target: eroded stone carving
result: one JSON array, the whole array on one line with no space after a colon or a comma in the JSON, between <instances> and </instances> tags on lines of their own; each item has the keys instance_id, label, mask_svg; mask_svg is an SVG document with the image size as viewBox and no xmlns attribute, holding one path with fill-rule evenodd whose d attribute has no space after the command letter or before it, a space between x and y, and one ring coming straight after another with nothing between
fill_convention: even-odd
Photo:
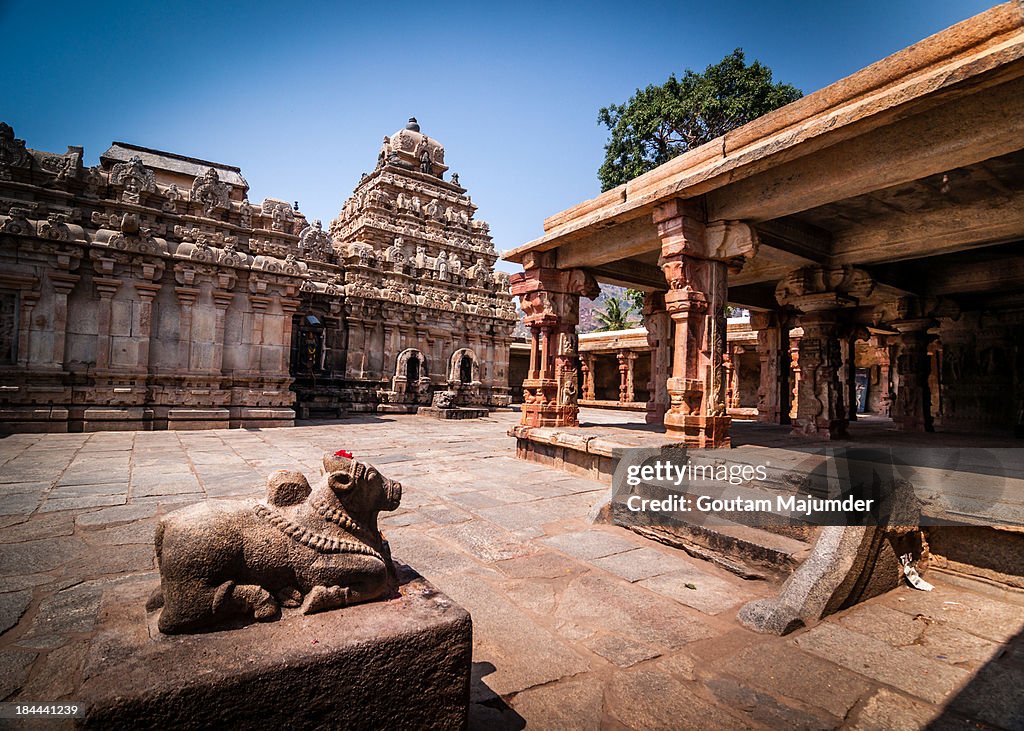
<instances>
[{"instance_id":1,"label":"eroded stone carving","mask_svg":"<svg viewBox=\"0 0 1024 731\"><path fill-rule=\"evenodd\" d=\"M139 156L132 156L129 161L116 164L111 170L110 179L110 184L123 186L121 201L127 203L139 204L143 193L153 193L156 189L156 184L154 172L146 168Z\"/></svg>"},{"instance_id":2,"label":"eroded stone carving","mask_svg":"<svg viewBox=\"0 0 1024 731\"><path fill-rule=\"evenodd\" d=\"M305 259L323 262L328 261L333 247L329 234L322 229L322 224L319 219L315 219L313 225L303 229L299 238L299 250Z\"/></svg>"},{"instance_id":3,"label":"eroded stone carving","mask_svg":"<svg viewBox=\"0 0 1024 731\"><path fill-rule=\"evenodd\" d=\"M0 121L0 179L7 180L11 179L11 169L16 167L25 168L29 167L30 163L29 157L24 140L15 138L13 128L7 124Z\"/></svg>"},{"instance_id":4,"label":"eroded stone carving","mask_svg":"<svg viewBox=\"0 0 1024 731\"><path fill-rule=\"evenodd\" d=\"M271 230L291 233L293 225L295 219L294 210L291 205L285 202L274 199L265 199L262 204L262 212L264 216L269 216L271 220Z\"/></svg>"},{"instance_id":5,"label":"eroded stone carving","mask_svg":"<svg viewBox=\"0 0 1024 731\"><path fill-rule=\"evenodd\" d=\"M262 501L209 501L178 510L164 517L157 528L156 547L162 587L150 601L149 609L163 608L157 624L164 633L188 633L221 626L239 619L272 620L279 615L281 607L299 607L306 614L382 598L397 585L389 548L377 526L378 513L399 508L402 486L380 474L374 467L339 453L323 458L325 474L313 489L301 472L280 471L269 476L267 498Z\"/></svg>"},{"instance_id":6,"label":"eroded stone carving","mask_svg":"<svg viewBox=\"0 0 1024 731\"><path fill-rule=\"evenodd\" d=\"M202 204L204 212L208 215L212 214L215 209L229 207L229 185L220 181L217 171L211 166L204 175L195 179L192 186L191 195L192 200Z\"/></svg>"}]
</instances>

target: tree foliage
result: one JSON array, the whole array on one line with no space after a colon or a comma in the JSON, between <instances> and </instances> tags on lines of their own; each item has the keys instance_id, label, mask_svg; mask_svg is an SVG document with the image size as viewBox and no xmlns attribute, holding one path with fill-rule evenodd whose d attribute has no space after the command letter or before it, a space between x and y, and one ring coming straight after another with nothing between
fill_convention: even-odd
<instances>
[{"instance_id":1,"label":"tree foliage","mask_svg":"<svg viewBox=\"0 0 1024 731\"><path fill-rule=\"evenodd\" d=\"M750 121L801 97L803 92L789 84L773 83L771 69L757 61L747 66L742 49L737 49L718 63L708 66L702 74L686 69L680 79L673 74L662 86L650 85L637 91L626 103L601 108L597 120L609 129L610 136L605 148L605 160L597 173L603 190L608 190L636 177L682 153L706 143Z\"/></svg>"},{"instance_id":2,"label":"tree foliage","mask_svg":"<svg viewBox=\"0 0 1024 731\"><path fill-rule=\"evenodd\" d=\"M594 313L595 318L601 325L594 330L598 332L629 329L635 324L630 318L632 311L632 306L617 296L609 296L605 302L604 309Z\"/></svg>"},{"instance_id":3,"label":"tree foliage","mask_svg":"<svg viewBox=\"0 0 1024 731\"><path fill-rule=\"evenodd\" d=\"M625 294L624 297L630 304L631 309L638 313L643 313L644 301L644 291L629 288L625 290Z\"/></svg>"}]
</instances>

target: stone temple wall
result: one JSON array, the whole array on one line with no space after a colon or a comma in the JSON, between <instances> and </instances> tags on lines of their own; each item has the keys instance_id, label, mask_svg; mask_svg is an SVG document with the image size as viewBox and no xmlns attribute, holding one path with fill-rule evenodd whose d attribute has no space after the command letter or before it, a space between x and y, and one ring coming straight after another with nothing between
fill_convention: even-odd
<instances>
[{"instance_id":1,"label":"stone temple wall","mask_svg":"<svg viewBox=\"0 0 1024 731\"><path fill-rule=\"evenodd\" d=\"M84 168L82 147L56 153L32 150L0 122L0 432L277 426L293 424L297 408L301 416L340 415L349 411L408 410L430 401L432 389L454 388L464 403L507 405L508 344L515 314L504 275L492 273L495 253L485 224L472 220L474 207L457 182L444 182L443 148L410 129L398 134L376 171L362 181L329 233L282 200L247 201L248 186L238 168L115 142L96 167Z\"/></svg>"}]
</instances>

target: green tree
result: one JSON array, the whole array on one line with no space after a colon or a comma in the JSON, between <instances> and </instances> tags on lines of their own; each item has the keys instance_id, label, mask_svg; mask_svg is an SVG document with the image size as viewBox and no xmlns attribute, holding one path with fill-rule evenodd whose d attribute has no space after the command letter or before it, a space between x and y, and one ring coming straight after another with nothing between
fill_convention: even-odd
<instances>
[{"instance_id":1,"label":"green tree","mask_svg":"<svg viewBox=\"0 0 1024 731\"><path fill-rule=\"evenodd\" d=\"M691 149L706 143L750 121L801 97L803 92L789 84L773 83L771 69L757 61L747 66L742 49L737 49L718 63L708 66L702 74L686 69L680 79L673 74L662 86L650 85L637 91L625 104L608 106L599 110L598 121L609 129L610 136L605 148L605 160L597 172L604 192L646 172Z\"/></svg>"},{"instance_id":2,"label":"green tree","mask_svg":"<svg viewBox=\"0 0 1024 731\"><path fill-rule=\"evenodd\" d=\"M629 329L635 325L629 317L632 312L632 307L621 298L614 296L608 296L603 311L594 312L595 319L602 324L595 331L599 332Z\"/></svg>"},{"instance_id":3,"label":"green tree","mask_svg":"<svg viewBox=\"0 0 1024 731\"><path fill-rule=\"evenodd\" d=\"M642 313L644 304L644 291L629 288L625 290L625 299L629 301L632 310L638 313Z\"/></svg>"}]
</instances>

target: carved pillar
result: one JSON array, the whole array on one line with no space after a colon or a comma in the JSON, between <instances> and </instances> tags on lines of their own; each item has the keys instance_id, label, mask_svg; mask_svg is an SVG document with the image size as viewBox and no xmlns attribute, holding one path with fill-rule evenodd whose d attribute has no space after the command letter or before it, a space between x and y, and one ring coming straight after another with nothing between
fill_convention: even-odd
<instances>
[{"instance_id":1,"label":"carved pillar","mask_svg":"<svg viewBox=\"0 0 1024 731\"><path fill-rule=\"evenodd\" d=\"M874 283L865 272L849 267L807 267L793 272L779 284L776 293L779 304L790 305L799 310L798 323L804 331L799 346L800 383L797 416L793 430L795 434L827 440L845 437L848 420L847 396L840 384L840 372L843 366L840 342L840 311L855 306L872 291Z\"/></svg>"},{"instance_id":2,"label":"carved pillar","mask_svg":"<svg viewBox=\"0 0 1024 731\"><path fill-rule=\"evenodd\" d=\"M727 390L726 403L728 408L738 408L740 404L740 369L741 359L744 349L742 346L727 346L725 353L728 357L725 362Z\"/></svg>"},{"instance_id":3,"label":"carved pillar","mask_svg":"<svg viewBox=\"0 0 1024 731\"><path fill-rule=\"evenodd\" d=\"M394 361L396 355L393 344L395 329L393 325L385 322L383 326L382 363L381 376L386 375L389 367Z\"/></svg>"},{"instance_id":4,"label":"carved pillar","mask_svg":"<svg viewBox=\"0 0 1024 731\"><path fill-rule=\"evenodd\" d=\"M347 319L348 325L349 341L346 353L346 376L350 378L362 378L362 361L364 348L362 320L351 315Z\"/></svg>"},{"instance_id":5,"label":"carved pillar","mask_svg":"<svg viewBox=\"0 0 1024 731\"><path fill-rule=\"evenodd\" d=\"M524 400L521 424L525 426L578 426L578 380L579 366L578 341L575 329L579 318L579 299L581 295L593 299L600 293L597 283L591 276L579 270L560 270L554 267L554 258L551 252L531 254L524 262L525 271L512 277L512 293L520 298L521 307L525 314L525 323L535 335L532 349L530 377L524 381Z\"/></svg>"},{"instance_id":6,"label":"carved pillar","mask_svg":"<svg viewBox=\"0 0 1024 731\"><path fill-rule=\"evenodd\" d=\"M534 326L530 328L531 337L530 344L530 363L528 373L528 379L539 379L540 349L540 327Z\"/></svg>"},{"instance_id":7,"label":"carved pillar","mask_svg":"<svg viewBox=\"0 0 1024 731\"><path fill-rule=\"evenodd\" d=\"M161 287L160 284L136 282L135 286L139 301L137 326L138 324L139 340L137 359L137 369L142 373L148 373L152 332L153 312L153 303Z\"/></svg>"},{"instance_id":8,"label":"carved pillar","mask_svg":"<svg viewBox=\"0 0 1024 731\"><path fill-rule=\"evenodd\" d=\"M268 308L273 301L271 297L264 296L250 295L249 299L253 312L253 322L249 370L262 376L263 372L262 356L263 352L265 319Z\"/></svg>"},{"instance_id":9,"label":"carved pillar","mask_svg":"<svg viewBox=\"0 0 1024 731\"><path fill-rule=\"evenodd\" d=\"M881 415L891 416L891 401L892 393L890 363L890 347L885 336L875 336L877 344L876 349L876 357L879 369L878 374L878 388L880 389L879 408Z\"/></svg>"},{"instance_id":10,"label":"carved pillar","mask_svg":"<svg viewBox=\"0 0 1024 731\"><path fill-rule=\"evenodd\" d=\"M581 367L583 375L583 390L582 399L593 401L596 397L594 372L595 364L595 356L590 353L581 355Z\"/></svg>"},{"instance_id":11,"label":"carved pillar","mask_svg":"<svg viewBox=\"0 0 1024 731\"><path fill-rule=\"evenodd\" d=\"M41 295L38 291L21 291L20 296L20 307L18 323L17 348L17 364L22 367L27 367L31 358L30 348L31 344L31 314Z\"/></svg>"},{"instance_id":12,"label":"carved pillar","mask_svg":"<svg viewBox=\"0 0 1024 731\"><path fill-rule=\"evenodd\" d=\"M931 394L929 382L931 361L928 351L929 340L928 329L935 322L927 317L893 321L892 326L899 332L898 341L899 347L896 362L896 376L898 380L897 396L892 408L892 417L896 427L904 431L925 432L934 431L931 406Z\"/></svg>"},{"instance_id":13,"label":"carved pillar","mask_svg":"<svg viewBox=\"0 0 1024 731\"><path fill-rule=\"evenodd\" d=\"M634 385L633 381L634 373L634 363L636 356L634 352L627 350L619 350L616 355L620 377L619 398L619 403L631 403L634 399Z\"/></svg>"},{"instance_id":14,"label":"carved pillar","mask_svg":"<svg viewBox=\"0 0 1024 731\"><path fill-rule=\"evenodd\" d=\"M758 420L765 423L782 424L789 422L789 407L791 398L788 392L788 379L790 355L788 349L788 330L782 323L778 314L771 312L751 312L751 328L757 332L757 351L760 363L758 398Z\"/></svg>"},{"instance_id":15,"label":"carved pillar","mask_svg":"<svg viewBox=\"0 0 1024 731\"><path fill-rule=\"evenodd\" d=\"M76 283L80 280L80 276L61 272L51 272L49 276L54 290L53 320L53 364L62 368L64 363L67 328L67 300Z\"/></svg>"},{"instance_id":16,"label":"carved pillar","mask_svg":"<svg viewBox=\"0 0 1024 731\"><path fill-rule=\"evenodd\" d=\"M186 373L191 371L191 356L193 307L199 296L200 290L194 287L179 286L175 288L179 306L179 360L180 368ZM262 331L262 315L258 319L260 331Z\"/></svg>"},{"instance_id":17,"label":"carved pillar","mask_svg":"<svg viewBox=\"0 0 1024 731\"><path fill-rule=\"evenodd\" d=\"M801 376L799 361L799 348L802 337L802 329L798 328L799 332L798 336L791 332L789 340L788 356L789 358L789 370L791 377L791 384L788 390L788 395L790 403L790 407L788 413L790 423L797 418L799 407L799 396Z\"/></svg>"},{"instance_id":18,"label":"carved pillar","mask_svg":"<svg viewBox=\"0 0 1024 731\"><path fill-rule=\"evenodd\" d=\"M121 284L121 279L94 277L93 282L99 296L97 304L97 334L96 357L96 369L100 371L108 369L110 365L111 324L112 306L112 300Z\"/></svg>"},{"instance_id":19,"label":"carved pillar","mask_svg":"<svg viewBox=\"0 0 1024 731\"><path fill-rule=\"evenodd\" d=\"M283 315L282 342L284 346L281 350L281 360L276 371L282 378L289 378L289 361L290 345L292 341L292 333L294 322L294 316L301 305L301 300L288 297L282 297L280 301Z\"/></svg>"},{"instance_id":20,"label":"carved pillar","mask_svg":"<svg viewBox=\"0 0 1024 731\"><path fill-rule=\"evenodd\" d=\"M933 425L941 428L943 411L941 398L943 349L941 341L936 337L929 339L928 352L930 363L930 370L928 382L931 399L931 412Z\"/></svg>"},{"instance_id":21,"label":"carved pillar","mask_svg":"<svg viewBox=\"0 0 1024 731\"><path fill-rule=\"evenodd\" d=\"M650 346L651 368L648 390L650 395L647 405L646 422L653 424L663 424L665 414L668 410L670 403L667 386L671 371L672 341L673 327L665 305L664 292L646 292L644 296L643 316L644 324L647 330L647 339Z\"/></svg>"},{"instance_id":22,"label":"carved pillar","mask_svg":"<svg viewBox=\"0 0 1024 731\"><path fill-rule=\"evenodd\" d=\"M223 373L224 340L227 310L234 298L233 292L214 289L213 294L213 300L215 308L215 326L211 372L218 374Z\"/></svg>"},{"instance_id":23,"label":"carved pillar","mask_svg":"<svg viewBox=\"0 0 1024 731\"><path fill-rule=\"evenodd\" d=\"M848 398L848 418L851 423L857 420L857 412L858 404L856 382L856 336L851 336L847 341L847 355L848 359L846 363L846 382Z\"/></svg>"},{"instance_id":24,"label":"carved pillar","mask_svg":"<svg viewBox=\"0 0 1024 731\"><path fill-rule=\"evenodd\" d=\"M660 262L670 288L664 299L674 327L673 366L667 385L671 406L664 419L666 432L695 447L728 447L730 419L726 411L726 387L723 355L726 346L727 264L735 267L754 254L758 245L756 232L747 224L730 221L704 222L702 208L687 201L675 200L658 206L653 215L662 244Z\"/></svg>"}]
</instances>

